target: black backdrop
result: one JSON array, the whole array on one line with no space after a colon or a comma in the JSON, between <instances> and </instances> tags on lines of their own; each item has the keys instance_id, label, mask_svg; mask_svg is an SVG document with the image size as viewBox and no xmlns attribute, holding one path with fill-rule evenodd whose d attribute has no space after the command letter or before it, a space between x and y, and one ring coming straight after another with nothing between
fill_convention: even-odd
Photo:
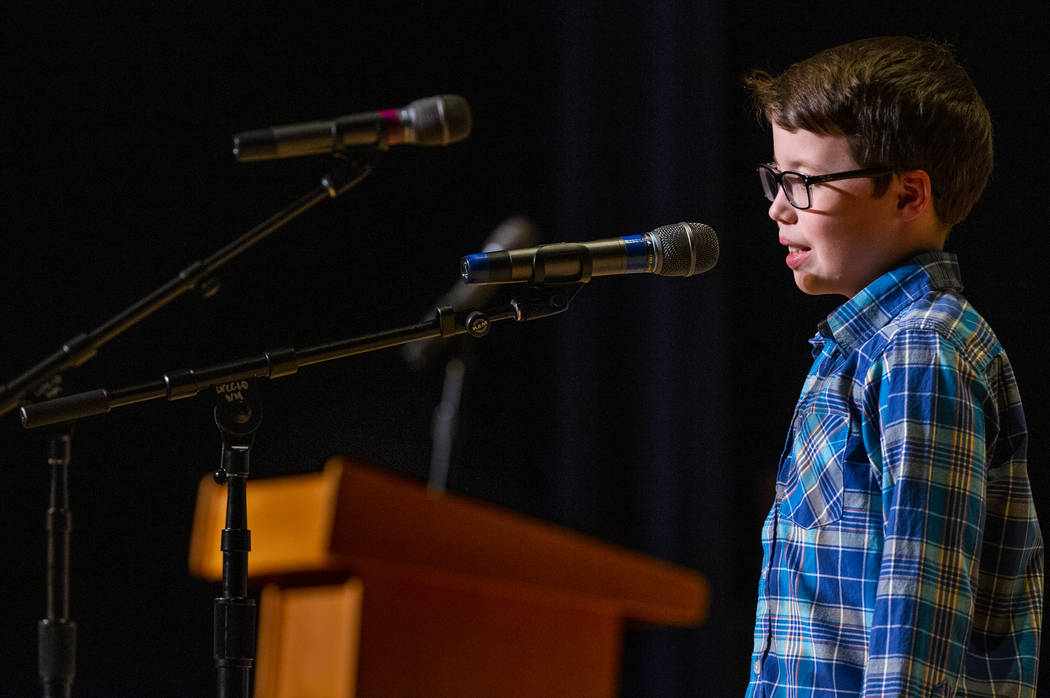
<instances>
[{"instance_id":1,"label":"black backdrop","mask_svg":"<svg viewBox=\"0 0 1050 698\"><path fill-rule=\"evenodd\" d=\"M809 360L807 337L835 300L805 297L793 287L751 168L769 154L768 136L750 115L739 79L752 66L777 70L828 45L875 34L904 33L950 40L970 70L996 121L997 167L983 201L953 236L971 298L995 325L1016 366L1032 429L1030 469L1044 521L1050 521L1045 290L1048 86L1045 2L963 10L946 3L768 5L751 1L580 3L305 3L285 8L34 3L9 8L4 24L3 232L0 382L9 380L77 333L88 330L316 185L324 159L237 165L229 154L229 135L240 130L398 105L435 93L462 93L472 104L476 128L468 140L449 148L391 150L371 178L336 202L326 202L223 269L217 297L186 296L105 347L98 357L68 376L78 390L125 385L287 344L302 347L415 322L455 280L460 255L478 250L491 229L511 213L529 216L551 241L577 241L637 233L680 220L705 221L718 231L723 252L717 270L695 279L617 278L592 282L563 316L529 324L502 324L476 346L465 403L465 442L449 488L699 570L714 583L712 618L698 630L632 630L625 649L624 695L739 695L746 681L761 526L787 421ZM217 464L219 448L207 397L128 407L78 425L71 479L74 520L72 617L79 623L78 696L205 695L212 693L211 602L217 588L188 577L186 550L196 482ZM414 372L393 349L309 369L265 386L265 420L253 452L253 476L317 470L330 454L347 454L417 479L426 478L431 412L440 395L441 369ZM4 417L3 456L0 695L32 695L36 689L35 622L43 613L43 520L48 490L42 438Z\"/></svg>"}]
</instances>

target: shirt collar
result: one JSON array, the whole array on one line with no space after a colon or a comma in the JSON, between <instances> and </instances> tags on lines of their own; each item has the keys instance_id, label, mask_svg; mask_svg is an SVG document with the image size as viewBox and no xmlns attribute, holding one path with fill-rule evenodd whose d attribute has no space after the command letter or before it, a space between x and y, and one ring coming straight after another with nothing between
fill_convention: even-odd
<instances>
[{"instance_id":1,"label":"shirt collar","mask_svg":"<svg viewBox=\"0 0 1050 698\"><path fill-rule=\"evenodd\" d=\"M959 291L963 289L956 254L939 251L919 254L901 266L878 278L833 312L818 325L818 334L813 344L822 344L821 338L831 339L845 352L850 352L860 346L894 318L906 307L932 290L952 290Z\"/></svg>"}]
</instances>

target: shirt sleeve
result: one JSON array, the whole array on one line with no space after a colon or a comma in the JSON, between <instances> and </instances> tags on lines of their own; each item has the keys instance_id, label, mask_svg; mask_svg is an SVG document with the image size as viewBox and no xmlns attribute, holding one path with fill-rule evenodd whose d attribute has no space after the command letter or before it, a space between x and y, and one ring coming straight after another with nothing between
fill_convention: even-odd
<instances>
[{"instance_id":1,"label":"shirt sleeve","mask_svg":"<svg viewBox=\"0 0 1050 698\"><path fill-rule=\"evenodd\" d=\"M875 477L881 478L884 543L868 648L863 691L864 697L952 695L964 666L966 642L973 619L984 515L987 387L957 348L931 329L904 328L892 338L880 360L874 362L865 379L864 436Z\"/></svg>"}]
</instances>

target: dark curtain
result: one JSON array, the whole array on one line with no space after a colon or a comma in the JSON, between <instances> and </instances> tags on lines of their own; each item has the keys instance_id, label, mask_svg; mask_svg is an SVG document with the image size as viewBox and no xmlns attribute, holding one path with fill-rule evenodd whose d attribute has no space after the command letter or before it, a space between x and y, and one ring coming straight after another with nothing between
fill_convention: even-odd
<instances>
[{"instance_id":1,"label":"dark curtain","mask_svg":"<svg viewBox=\"0 0 1050 698\"><path fill-rule=\"evenodd\" d=\"M734 616L727 603L729 571L723 564L735 527L730 518L725 410L727 354L724 344L724 286L720 269L696 280L651 277L596 281L558 328L554 395L560 413L551 443L558 445L552 475L556 516L570 526L703 572L714 586L713 614L703 631L635 631L628 635L624 680L625 694L661 696L735 692L722 654ZM724 140L709 135L725 131L725 112L710 105L722 101L723 49L719 4L658 2L568 9L558 27L557 180L567 184L558 196L555 229L570 235L628 234L683 220L704 222L724 233L726 202L720 179L709 175L722 169Z\"/></svg>"},{"instance_id":2,"label":"dark curtain","mask_svg":"<svg viewBox=\"0 0 1050 698\"><path fill-rule=\"evenodd\" d=\"M548 2L341 4L271 8L116 5L80 8L45 2L14 8L5 22L5 117L0 381L8 381L77 333L90 329L311 188L325 169L323 158L237 165L229 155L229 136L236 131L394 106L437 93L462 93L474 109L472 137L448 148L392 148L371 178L338 200L320 206L224 268L217 297L184 297L121 337L68 377L75 390L122 386L288 344L303 347L416 322L457 278L459 256L479 250L490 230L512 213L531 217L549 241L582 241L640 233L680 221L706 222L718 232L722 253L717 269L692 279L634 276L593 280L562 315L530 323L499 323L487 338L467 345L470 363L458 454L448 488L696 570L712 584L711 614L701 628L630 628L624 650L624 696L740 696L746 684L762 524L787 423L809 360L808 337L835 299L806 298L792 286L751 168L769 157L768 135L750 113L740 79L753 66L775 71L826 46L877 34L900 32L954 42L996 118L998 165L985 198L952 238L972 298L996 328L1015 362L1032 427L1032 479L1041 507L1048 500L1045 335L1046 200L1038 176L1047 160L1047 11L1039 2L991 10L842 3L800 12L753 2ZM207 397L123 408L78 424L71 477L74 519L72 616L80 626L76 695L207 695L212 692L211 603L216 587L188 577L185 560L196 482L215 467L219 448ZM309 369L265 386L264 422L253 451L253 477L317 470L331 454L345 454L421 481L427 478L432 412L441 392L442 363L416 372L395 349ZM0 584L5 633L0 654L0 694L33 696L37 690L35 621L43 615L43 520L47 497L42 434L24 432L10 414L3 419L5 568Z\"/></svg>"}]
</instances>

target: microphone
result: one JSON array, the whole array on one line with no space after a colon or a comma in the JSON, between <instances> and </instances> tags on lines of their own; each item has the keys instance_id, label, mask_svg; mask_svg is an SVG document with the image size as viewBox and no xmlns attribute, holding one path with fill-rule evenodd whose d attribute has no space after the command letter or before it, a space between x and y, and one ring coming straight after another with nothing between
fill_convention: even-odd
<instances>
[{"instance_id":1,"label":"microphone","mask_svg":"<svg viewBox=\"0 0 1050 698\"><path fill-rule=\"evenodd\" d=\"M317 121L278 126L238 133L233 138L233 153L238 161L244 162L313 155L335 152L347 147L362 146L410 144L428 146L444 146L468 137L472 127L472 117L468 102L458 95L440 95L414 101L405 107L348 115L325 121Z\"/></svg>"},{"instance_id":2,"label":"microphone","mask_svg":"<svg viewBox=\"0 0 1050 698\"><path fill-rule=\"evenodd\" d=\"M638 273L651 273L667 276L690 276L707 271L717 263L719 249L717 237L713 229L704 224L684 222L665 226L643 234L583 243L558 243L507 251L485 252L462 257L461 271L464 281L470 284L587 282L591 277Z\"/></svg>"},{"instance_id":3,"label":"microphone","mask_svg":"<svg viewBox=\"0 0 1050 698\"><path fill-rule=\"evenodd\" d=\"M483 249L486 253L529 245L536 245L541 237L540 232L530 220L521 216L512 216L500 223L491 233L485 243ZM449 291L436 301L435 307L446 305L458 310L477 308L489 301L496 293L497 289L491 285L467 284L458 279ZM454 345L458 338L435 338L402 344L402 355L408 365L415 370L421 370L432 364L449 345ZM436 313L432 310L423 319L425 321L433 318Z\"/></svg>"}]
</instances>

